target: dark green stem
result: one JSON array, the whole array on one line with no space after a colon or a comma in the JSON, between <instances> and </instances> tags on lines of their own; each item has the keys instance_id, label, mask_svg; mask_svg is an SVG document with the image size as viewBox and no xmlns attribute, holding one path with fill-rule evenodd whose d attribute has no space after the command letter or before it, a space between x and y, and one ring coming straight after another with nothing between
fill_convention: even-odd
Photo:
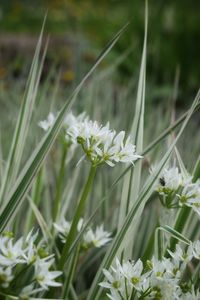
<instances>
[{"instance_id":1,"label":"dark green stem","mask_svg":"<svg viewBox=\"0 0 200 300\"><path fill-rule=\"evenodd\" d=\"M85 204L91 187L93 182L96 171L96 167L93 166L92 165L89 173L88 178L81 196L80 200L76 209L75 213L70 230L65 244L61 255L59 266L60 269L62 270L64 267L69 250L72 244L75 239L77 232L77 226L80 219L84 210Z\"/></svg>"},{"instance_id":2,"label":"dark green stem","mask_svg":"<svg viewBox=\"0 0 200 300\"><path fill-rule=\"evenodd\" d=\"M65 161L67 156L68 148L66 145L64 145L60 164L59 174L57 179L56 188L56 193L54 205L53 212L53 219L54 223L56 221L58 216L59 216L61 202L61 198L63 182L65 170Z\"/></svg>"},{"instance_id":3,"label":"dark green stem","mask_svg":"<svg viewBox=\"0 0 200 300\"><path fill-rule=\"evenodd\" d=\"M179 213L175 224L174 229L180 233L182 233L185 226L189 217L191 210L191 208L185 206L185 207L182 208ZM169 249L173 252L175 250L178 240L172 237L170 239ZM165 256L169 257L169 255L167 251L165 252Z\"/></svg>"}]
</instances>

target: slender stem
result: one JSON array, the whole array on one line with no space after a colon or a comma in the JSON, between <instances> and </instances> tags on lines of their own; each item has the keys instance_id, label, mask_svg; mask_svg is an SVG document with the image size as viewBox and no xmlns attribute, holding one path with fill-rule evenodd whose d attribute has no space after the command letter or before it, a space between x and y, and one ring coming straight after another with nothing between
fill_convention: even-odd
<instances>
[{"instance_id":1,"label":"slender stem","mask_svg":"<svg viewBox=\"0 0 200 300\"><path fill-rule=\"evenodd\" d=\"M68 275L63 288L63 292L62 297L63 299L67 299L69 291L70 285L73 279L75 271L76 271L76 268L78 259L80 247L80 242L76 249L74 255L71 260L70 268L68 272Z\"/></svg>"},{"instance_id":2,"label":"slender stem","mask_svg":"<svg viewBox=\"0 0 200 300\"><path fill-rule=\"evenodd\" d=\"M63 182L65 169L65 162L68 150L68 147L65 145L64 144L60 165L59 174L57 180L56 187L56 191L55 202L53 212L53 219L54 223L56 221L60 211L61 199L61 195Z\"/></svg>"},{"instance_id":3,"label":"slender stem","mask_svg":"<svg viewBox=\"0 0 200 300\"><path fill-rule=\"evenodd\" d=\"M191 208L184 206L180 211L176 220L176 222L174 228L174 229L180 233L182 233L191 212ZM178 241L174 238L172 236L170 240L169 249L173 252L175 249L176 245ZM169 257L169 254L166 249L165 254L166 255L164 256Z\"/></svg>"},{"instance_id":4,"label":"slender stem","mask_svg":"<svg viewBox=\"0 0 200 300\"><path fill-rule=\"evenodd\" d=\"M156 255L158 260L162 260L163 254L163 240L162 233L161 231L157 229L156 231L155 229L155 236L156 234L155 241L155 255Z\"/></svg>"},{"instance_id":5,"label":"slender stem","mask_svg":"<svg viewBox=\"0 0 200 300\"><path fill-rule=\"evenodd\" d=\"M92 166L91 167L87 180L87 181L84 188L78 205L76 209L75 213L70 230L62 252L59 264L59 268L63 270L64 266L68 252L76 236L77 232L77 226L82 214L84 210L85 205L89 192L93 182L96 171L96 167Z\"/></svg>"},{"instance_id":6,"label":"slender stem","mask_svg":"<svg viewBox=\"0 0 200 300\"><path fill-rule=\"evenodd\" d=\"M34 203L38 206L41 198L40 195L41 197L42 188L43 184L42 179L43 181L43 169L41 169L36 179L34 187L32 191L32 199ZM31 205L28 212L27 221L25 225L25 232L28 233L32 228L34 224L34 214L32 210Z\"/></svg>"}]
</instances>

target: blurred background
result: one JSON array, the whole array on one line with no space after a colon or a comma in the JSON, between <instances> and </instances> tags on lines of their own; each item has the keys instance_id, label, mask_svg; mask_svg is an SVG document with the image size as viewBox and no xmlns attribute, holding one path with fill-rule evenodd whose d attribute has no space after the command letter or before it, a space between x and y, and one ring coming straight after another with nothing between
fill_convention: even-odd
<instances>
[{"instance_id":1,"label":"blurred background","mask_svg":"<svg viewBox=\"0 0 200 300\"><path fill-rule=\"evenodd\" d=\"M97 54L111 38L127 21L131 21L130 27L108 57L112 61L131 47L131 52L118 69L120 81L126 81L137 71L141 54L144 24L144 1L134 0L103 0L99 1L93 0L36 0L32 1L24 0L1 0L0 9L0 53L1 57L0 68L0 78L3 79L21 76L32 57L45 14L48 12L45 33L50 35L50 45L47 56L48 69L53 65L62 72L62 80L70 82L82 76L80 69L85 69L81 64L91 64L95 59ZM149 1L149 26L148 49L148 84L157 87L156 93L153 97L153 101L159 100L159 96L166 96L174 80L176 70L180 69L179 92L178 101L181 105L188 101L198 88L200 71L200 62L199 58L200 48L200 1L172 0L160 1ZM106 59L106 63L111 63Z\"/></svg>"},{"instance_id":2,"label":"blurred background","mask_svg":"<svg viewBox=\"0 0 200 300\"><path fill-rule=\"evenodd\" d=\"M66 97L92 65L100 52L122 26L130 21L129 27L109 54L99 68L100 72L109 71L109 76L103 81L104 91L100 88L98 83L84 93L82 98L85 97L84 104L79 103L78 111L85 110L101 120L107 120L109 116L104 113L94 112L94 103L100 99L106 106L110 98L112 105L112 118L123 117L122 100L124 104L124 118L119 127L129 129L133 114L126 115L126 104L132 103L136 95L144 31L144 1L138 0L81 0L1 0L0 5L0 86L1 128L7 128L7 124L14 124L23 94L32 59L44 18L47 13L47 18L45 26L45 39L49 36L50 40L41 80L43 87L48 80L47 94L52 92L52 88L59 80L59 89L56 100L56 109L65 101ZM157 125L158 131L167 126L171 119L172 109L178 114L190 106L199 87L200 69L200 2L193 0L164 0L149 1L149 19L147 64L146 119L153 125L151 117L160 116L161 120ZM48 113L46 103L40 108L44 118ZM199 125L199 118L196 114L194 128ZM88 98L96 98L90 106ZM147 142L153 137L149 134L147 138ZM6 122L2 121L6 115ZM115 70L110 72L110 67ZM40 93L44 96L44 90Z\"/></svg>"}]
</instances>

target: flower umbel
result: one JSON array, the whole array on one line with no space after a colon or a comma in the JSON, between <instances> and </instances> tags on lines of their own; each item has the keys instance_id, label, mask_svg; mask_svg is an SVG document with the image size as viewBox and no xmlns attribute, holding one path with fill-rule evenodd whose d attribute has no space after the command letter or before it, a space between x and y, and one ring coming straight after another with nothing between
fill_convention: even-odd
<instances>
[{"instance_id":1,"label":"flower umbel","mask_svg":"<svg viewBox=\"0 0 200 300\"><path fill-rule=\"evenodd\" d=\"M132 144L129 137L125 140L125 132L121 131L117 135L115 131L110 129L108 123L106 126L100 125L95 121L87 120L87 119L82 122L76 124L69 129L68 133L72 138L74 142L78 142L81 145L84 152L84 157L86 157L90 160L93 165L99 165L103 163L107 163L108 165L113 167L117 162L132 163L142 156L136 154L135 150L135 145Z\"/></svg>"}]
</instances>

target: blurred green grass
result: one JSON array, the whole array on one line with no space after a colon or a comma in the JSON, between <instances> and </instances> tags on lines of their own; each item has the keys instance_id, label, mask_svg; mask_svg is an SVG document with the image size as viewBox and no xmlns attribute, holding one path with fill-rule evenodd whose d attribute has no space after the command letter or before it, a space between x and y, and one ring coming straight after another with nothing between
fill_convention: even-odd
<instances>
[{"instance_id":1,"label":"blurred green grass","mask_svg":"<svg viewBox=\"0 0 200 300\"><path fill-rule=\"evenodd\" d=\"M71 0L67 1L63 0L35 0L34 4L28 1L22 0L3 0L0 6L0 31L5 34L14 33L14 35L25 33L29 36L38 35L45 14L48 13L45 29L46 32L50 34L52 39L56 36L73 36L78 43L74 47L80 49L80 53L76 50L75 60L79 59L90 63L94 59L97 49L101 49L115 32L124 24L128 21L131 21L129 28L118 44L110 55L111 59L115 59L131 45L133 51L124 61L119 68L119 75L118 80L123 81L129 80L133 73L137 72L137 63L140 58L140 53L143 36L143 22L144 2L127 0L121 1L117 0L101 1L88 0L80 1ZM196 1L149 1L149 29L148 58L147 69L150 75L149 79L149 83L160 90L172 84L177 67L180 67L180 76L178 100L178 104L182 106L189 101L188 99L197 91L199 83L200 71L199 65L200 41L200 20L199 15L200 3ZM70 57L66 57L70 51L70 46L68 47L59 41L59 48L53 49L48 56L50 61L58 65L67 64L75 58ZM20 48L18 52L16 43L16 57L12 58L11 67L19 72L23 71L22 70L24 55L20 56ZM0 72L0 77L4 77L8 67L2 64ZM64 77L77 76L80 70L77 67L75 76L71 73L63 75ZM159 99L159 97L154 96L154 100Z\"/></svg>"}]
</instances>

